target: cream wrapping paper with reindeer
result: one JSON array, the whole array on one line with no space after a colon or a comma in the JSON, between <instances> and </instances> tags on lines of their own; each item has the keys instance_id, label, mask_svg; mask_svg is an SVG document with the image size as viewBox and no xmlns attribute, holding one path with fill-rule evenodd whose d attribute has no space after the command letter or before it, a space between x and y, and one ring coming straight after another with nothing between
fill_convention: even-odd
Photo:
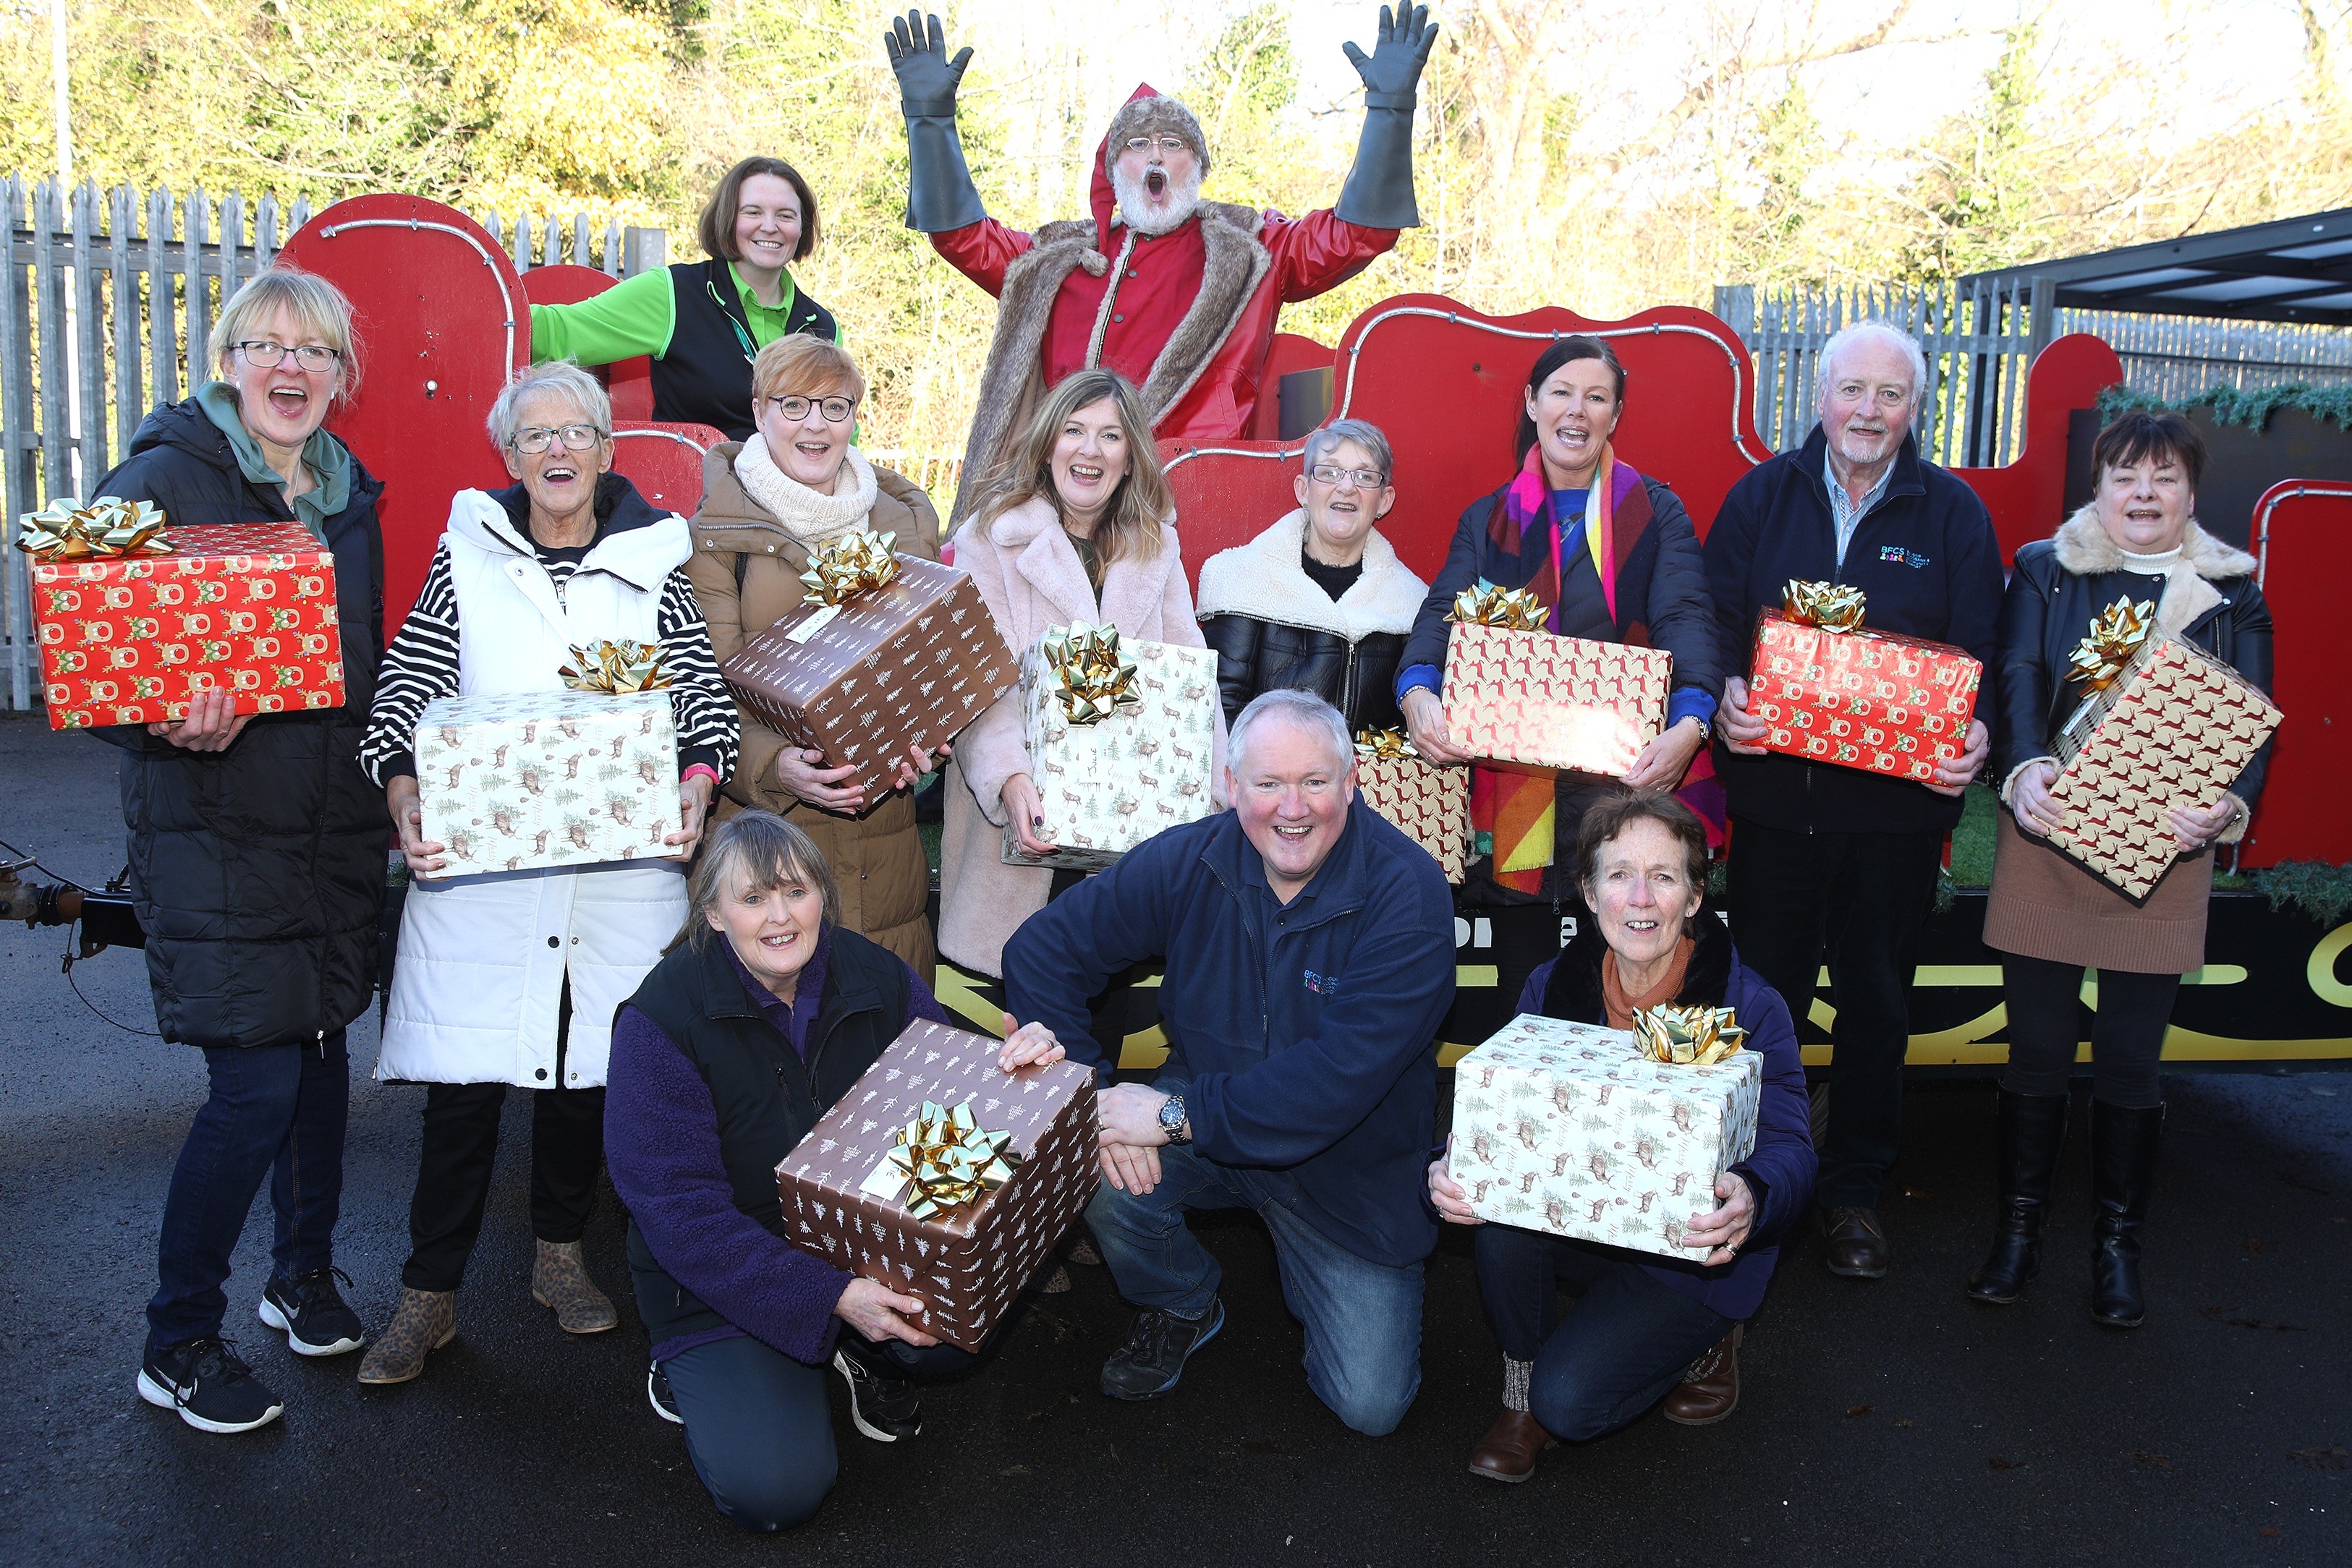
<instances>
[{"instance_id":1,"label":"cream wrapping paper with reindeer","mask_svg":"<svg viewBox=\"0 0 2352 1568\"><path fill-rule=\"evenodd\" d=\"M1679 1244L1689 1217L1719 1207L1712 1189L1718 1175L1754 1151L1761 1082L1761 1053L1742 1050L1713 1066L1674 1064L1648 1060L1633 1032L1525 1013L1459 1060L1456 1068L1449 1173L1461 1185L1474 1211L1486 1220L1672 1258L1697 1260L1702 1255Z\"/></svg>"},{"instance_id":2,"label":"cream wrapping paper with reindeer","mask_svg":"<svg viewBox=\"0 0 2352 1568\"><path fill-rule=\"evenodd\" d=\"M1002 857L1011 863L1097 871L1164 829L1212 814L1211 770L1219 698L1213 650L1120 639L1113 629L1052 628L1022 655L1021 687L1027 749L1045 821L1034 836L1058 848L1052 857L1032 857L1018 851L1008 825ZM1055 668L1074 652L1098 668L1097 700L1065 695Z\"/></svg>"},{"instance_id":3,"label":"cream wrapping paper with reindeer","mask_svg":"<svg viewBox=\"0 0 2352 1568\"><path fill-rule=\"evenodd\" d=\"M415 746L424 838L447 846L446 876L662 857L669 852L663 840L679 826L680 793L671 693L662 688L625 695L564 689L439 699L426 704L417 727Z\"/></svg>"}]
</instances>

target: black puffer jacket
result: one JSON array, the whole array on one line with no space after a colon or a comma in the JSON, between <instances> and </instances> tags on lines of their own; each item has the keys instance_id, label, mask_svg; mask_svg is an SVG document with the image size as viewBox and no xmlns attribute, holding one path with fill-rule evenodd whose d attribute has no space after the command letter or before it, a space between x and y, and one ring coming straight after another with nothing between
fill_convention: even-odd
<instances>
[{"instance_id":1,"label":"black puffer jacket","mask_svg":"<svg viewBox=\"0 0 2352 1568\"><path fill-rule=\"evenodd\" d=\"M256 716L226 751L205 754L174 747L134 727L102 728L90 733L123 748L120 779L130 867L159 1023L165 1039L204 1047L304 1044L341 1027L363 1009L373 989L389 827L383 797L357 764L383 643L383 542L375 506L383 486L354 462L348 505L326 525L326 545L333 552L347 699L341 709ZM152 501L180 528L293 518L282 498L245 480L228 440L193 399L152 412L134 435L129 457L99 483L97 493Z\"/></svg>"},{"instance_id":2,"label":"black puffer jacket","mask_svg":"<svg viewBox=\"0 0 2352 1568\"><path fill-rule=\"evenodd\" d=\"M1217 653L1221 696L1228 725L1255 696L1276 688L1301 689L1320 695L1342 712L1351 731L1403 726L1393 688L1407 634L1428 589L1400 560L1377 530L1368 536L1360 579L1336 602L1303 570L1304 512L1296 510L1249 543L1213 556L1202 569L1197 612L1205 644Z\"/></svg>"},{"instance_id":3,"label":"black puffer jacket","mask_svg":"<svg viewBox=\"0 0 2352 1568\"><path fill-rule=\"evenodd\" d=\"M2052 740L2082 704L2083 688L2063 677L2072 653L2098 614L2119 599L2157 599L2157 628L2193 643L2268 693L2273 674L2273 622L2264 598L2254 580L2257 561L2191 524L2179 561L2158 592L2148 577L2128 572L2120 552L2087 507L2063 526L2055 537L2020 549L2000 612L1998 664L1993 680L1998 704L1994 769L1987 779L2005 788L2011 771L2026 761L2050 755ZM2231 791L2251 807L2260 797L2271 746L2259 748Z\"/></svg>"}]
</instances>

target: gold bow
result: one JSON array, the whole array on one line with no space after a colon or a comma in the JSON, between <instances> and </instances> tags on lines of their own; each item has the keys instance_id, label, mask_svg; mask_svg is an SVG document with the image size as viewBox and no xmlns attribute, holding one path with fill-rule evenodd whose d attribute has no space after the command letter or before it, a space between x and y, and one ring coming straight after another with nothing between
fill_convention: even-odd
<instances>
[{"instance_id":1,"label":"gold bow","mask_svg":"<svg viewBox=\"0 0 2352 1568\"><path fill-rule=\"evenodd\" d=\"M887 1160L910 1186L904 1201L911 1217L923 1219L973 1200L1003 1185L1022 1161L1009 1131L980 1131L968 1101L950 1111L925 1100L917 1119L899 1130Z\"/></svg>"},{"instance_id":2,"label":"gold bow","mask_svg":"<svg viewBox=\"0 0 2352 1568\"><path fill-rule=\"evenodd\" d=\"M1633 1028L1644 1059L1663 1063L1683 1065L1714 1065L1738 1052L1747 1031L1736 1023L1734 1009L1687 1005L1664 1004L1636 1012Z\"/></svg>"},{"instance_id":3,"label":"gold bow","mask_svg":"<svg viewBox=\"0 0 2352 1568\"><path fill-rule=\"evenodd\" d=\"M662 650L656 644L624 640L598 642L571 649L572 662L559 670L567 688L614 695L625 695L670 686L673 677L661 666Z\"/></svg>"},{"instance_id":4,"label":"gold bow","mask_svg":"<svg viewBox=\"0 0 2352 1568\"><path fill-rule=\"evenodd\" d=\"M896 533L880 533L860 528L842 536L823 547L810 558L810 567L799 576L810 597L828 606L838 605L861 593L885 586L899 574L900 568L892 551Z\"/></svg>"},{"instance_id":5,"label":"gold bow","mask_svg":"<svg viewBox=\"0 0 2352 1568\"><path fill-rule=\"evenodd\" d=\"M1079 622L1064 628L1049 629L1041 644L1052 689L1073 726L1092 726L1124 707L1139 706L1142 698L1135 689L1138 666L1121 657L1118 631L1113 626L1092 627Z\"/></svg>"},{"instance_id":6,"label":"gold bow","mask_svg":"<svg viewBox=\"0 0 2352 1568\"><path fill-rule=\"evenodd\" d=\"M56 498L40 510L21 516L16 546L47 564L104 559L169 554L176 548L163 533L165 516L153 503L103 496L85 507L73 497Z\"/></svg>"},{"instance_id":7,"label":"gold bow","mask_svg":"<svg viewBox=\"0 0 2352 1568\"><path fill-rule=\"evenodd\" d=\"M2095 617L2084 638L2078 643L2069 657L2069 678L2083 683L2085 693L2095 693L2113 684L2129 659L2145 641L2153 626L2154 601L2131 601L2127 596L2117 600Z\"/></svg>"},{"instance_id":8,"label":"gold bow","mask_svg":"<svg viewBox=\"0 0 2352 1568\"><path fill-rule=\"evenodd\" d=\"M1447 618L1458 623L1489 625L1521 631L1540 631L1549 613L1530 590L1507 590L1483 583L1458 593Z\"/></svg>"},{"instance_id":9,"label":"gold bow","mask_svg":"<svg viewBox=\"0 0 2352 1568\"><path fill-rule=\"evenodd\" d=\"M1792 621L1813 625L1833 633L1848 633L1860 628L1864 621L1865 596L1863 590L1855 586L1791 579L1784 588L1784 613Z\"/></svg>"},{"instance_id":10,"label":"gold bow","mask_svg":"<svg viewBox=\"0 0 2352 1568\"><path fill-rule=\"evenodd\" d=\"M1356 736L1355 749L1359 756L1378 759L1419 759L1422 756L1411 742L1405 730L1391 728L1364 728Z\"/></svg>"}]
</instances>

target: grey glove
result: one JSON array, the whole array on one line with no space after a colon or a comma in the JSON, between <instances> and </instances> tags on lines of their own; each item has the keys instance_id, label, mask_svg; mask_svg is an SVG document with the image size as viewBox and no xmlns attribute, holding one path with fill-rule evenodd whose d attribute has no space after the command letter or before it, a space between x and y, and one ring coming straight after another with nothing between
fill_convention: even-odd
<instances>
[{"instance_id":1,"label":"grey glove","mask_svg":"<svg viewBox=\"0 0 2352 1568\"><path fill-rule=\"evenodd\" d=\"M933 235L966 226L986 216L980 195L967 168L955 122L956 91L973 50L968 46L949 60L940 17L911 11L903 18L896 18L884 44L900 90L909 149L909 187L906 223L909 228Z\"/></svg>"},{"instance_id":2,"label":"grey glove","mask_svg":"<svg viewBox=\"0 0 2352 1568\"><path fill-rule=\"evenodd\" d=\"M1428 20L1427 6L1401 5L1394 13L1385 5L1381 7L1375 50L1369 57L1350 40L1343 48L1364 83L1367 111L1355 162L1334 212L1340 220L1369 228L1397 229L1419 225L1412 178L1411 137L1417 84L1440 29Z\"/></svg>"}]
</instances>

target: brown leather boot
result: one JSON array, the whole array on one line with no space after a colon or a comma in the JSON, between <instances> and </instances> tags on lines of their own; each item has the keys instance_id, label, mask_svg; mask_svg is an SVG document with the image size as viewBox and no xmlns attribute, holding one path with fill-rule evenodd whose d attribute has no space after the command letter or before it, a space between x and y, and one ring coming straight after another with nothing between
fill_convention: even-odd
<instances>
[{"instance_id":1,"label":"brown leather boot","mask_svg":"<svg viewBox=\"0 0 2352 1568\"><path fill-rule=\"evenodd\" d=\"M1556 1443L1528 1412L1507 1408L1473 1449L1469 1468L1473 1474L1507 1483L1523 1482L1530 1477L1538 1454Z\"/></svg>"},{"instance_id":2,"label":"brown leather boot","mask_svg":"<svg viewBox=\"0 0 2352 1568\"><path fill-rule=\"evenodd\" d=\"M1665 1396L1660 1411L1667 1420L1687 1426L1702 1426L1722 1421L1735 1410L1739 1397L1738 1351L1744 1334L1744 1324L1736 1324L1731 1331L1688 1367L1684 1381Z\"/></svg>"},{"instance_id":3,"label":"brown leather boot","mask_svg":"<svg viewBox=\"0 0 2352 1568\"><path fill-rule=\"evenodd\" d=\"M358 1372L358 1380L364 1385L392 1385L415 1380L423 1372L428 1354L447 1345L455 1337L454 1292L423 1291L403 1286L393 1320L369 1347Z\"/></svg>"},{"instance_id":4,"label":"brown leather boot","mask_svg":"<svg viewBox=\"0 0 2352 1568\"><path fill-rule=\"evenodd\" d=\"M607 1331L618 1325L618 1315L612 1302L596 1286L586 1272L580 1241L559 1244L539 1239L530 1289L534 1301L557 1312L559 1326L569 1333L584 1334Z\"/></svg>"},{"instance_id":5,"label":"brown leather boot","mask_svg":"<svg viewBox=\"0 0 2352 1568\"><path fill-rule=\"evenodd\" d=\"M1833 1274L1848 1278L1881 1279L1889 1271L1890 1251L1884 1229L1874 1208L1855 1206L1832 1207L1822 1218L1828 1270Z\"/></svg>"}]
</instances>

